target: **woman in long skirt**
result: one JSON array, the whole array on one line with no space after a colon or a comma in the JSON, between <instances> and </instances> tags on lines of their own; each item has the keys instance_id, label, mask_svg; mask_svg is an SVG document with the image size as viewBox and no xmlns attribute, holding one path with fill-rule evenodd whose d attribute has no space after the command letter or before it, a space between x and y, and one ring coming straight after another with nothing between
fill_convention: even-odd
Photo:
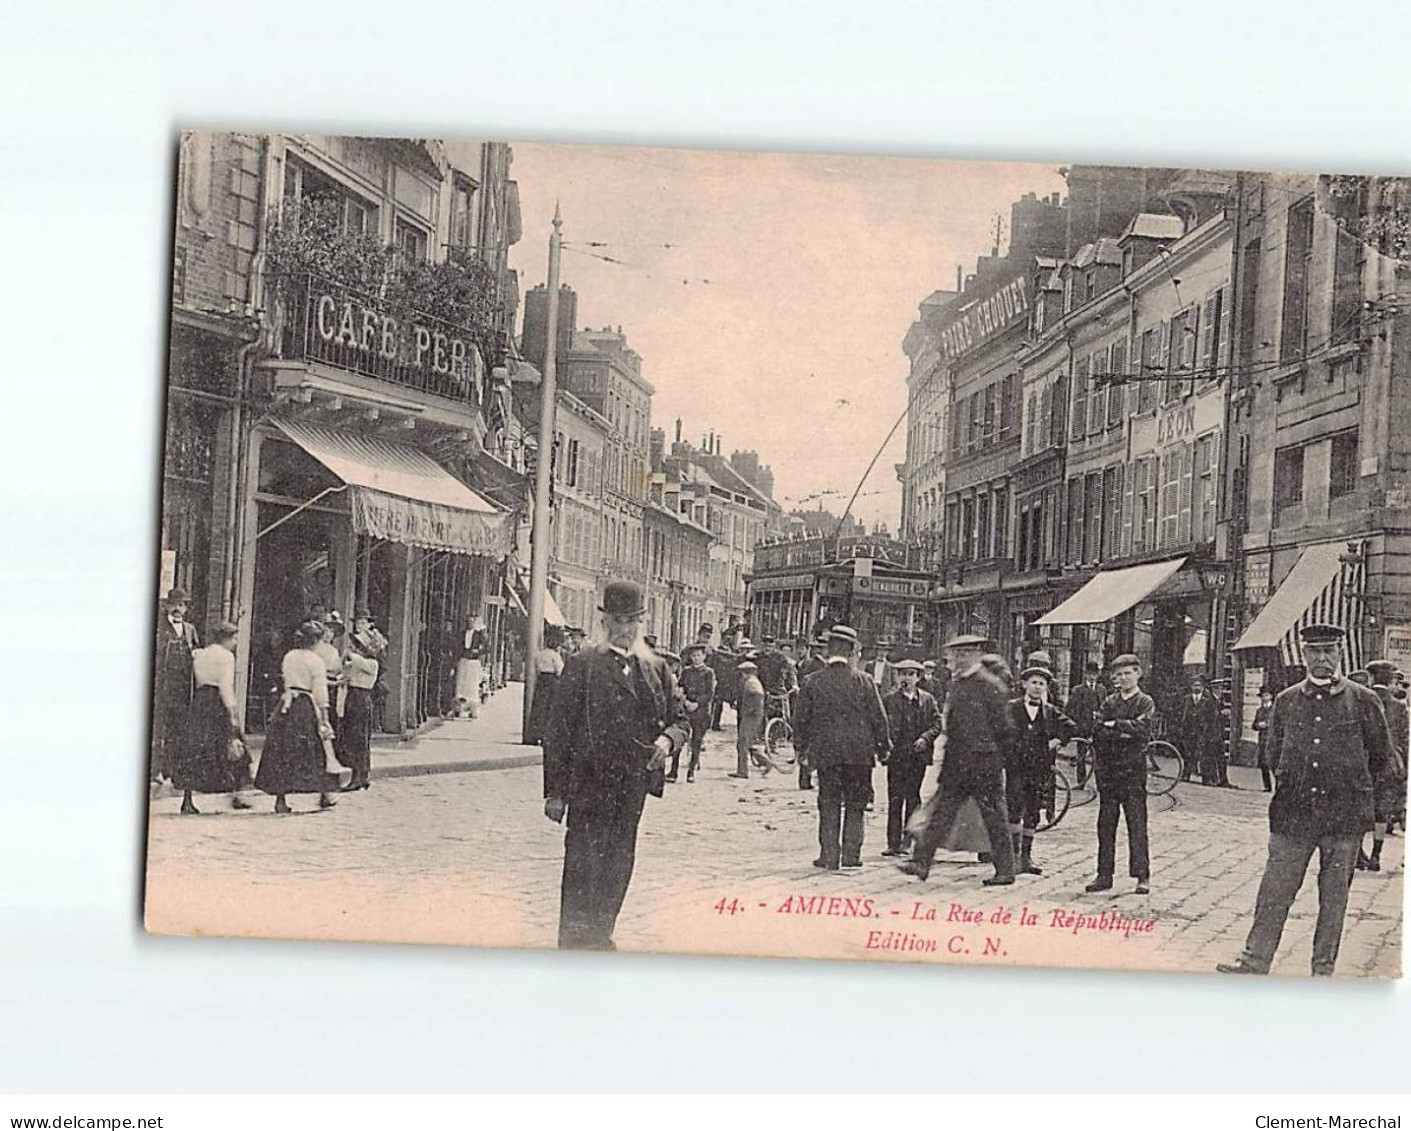
<instances>
[{"instance_id":1,"label":"woman in long skirt","mask_svg":"<svg viewBox=\"0 0 1411 1131\"><path fill-rule=\"evenodd\" d=\"M558 626L548 626L545 630L543 644L535 659L536 682L534 694L524 738L526 744L538 744L543 742L548 733L552 716L557 683L564 667L564 660L560 650L562 634Z\"/></svg>"},{"instance_id":2,"label":"woman in long skirt","mask_svg":"<svg viewBox=\"0 0 1411 1131\"><path fill-rule=\"evenodd\" d=\"M482 675L482 665L486 651L486 633L483 620L477 616L465 632L461 653L457 661L455 686L456 716L468 713L471 718L477 718L480 704L480 687Z\"/></svg>"},{"instance_id":3,"label":"woman in long skirt","mask_svg":"<svg viewBox=\"0 0 1411 1131\"><path fill-rule=\"evenodd\" d=\"M217 627L212 643L192 654L195 691L185 732L174 746L169 768L175 787L183 791L181 814L198 814L192 793L229 793L232 809L247 809L251 807L238 793L250 785L250 760L241 743L235 695L235 669L236 625L226 623Z\"/></svg>"},{"instance_id":4,"label":"woman in long skirt","mask_svg":"<svg viewBox=\"0 0 1411 1131\"><path fill-rule=\"evenodd\" d=\"M304 622L295 633L295 647L284 655L281 666L284 690L279 710L269 722L266 741L255 779L256 788L275 796L274 812L291 813L286 796L291 793L318 793L320 809L330 808L337 803L328 795L337 783L336 776L328 772L323 741L333 734L328 724L328 688L325 661L313 648L323 637L323 625L316 621Z\"/></svg>"},{"instance_id":5,"label":"woman in long skirt","mask_svg":"<svg viewBox=\"0 0 1411 1131\"><path fill-rule=\"evenodd\" d=\"M352 771L352 778L342 791L346 792L370 788L370 745L374 710L373 691L378 677L380 664L373 657L375 643L364 633L354 633L350 641L350 650L343 663L343 675L346 687L343 714L338 730L336 753L340 761Z\"/></svg>"}]
</instances>

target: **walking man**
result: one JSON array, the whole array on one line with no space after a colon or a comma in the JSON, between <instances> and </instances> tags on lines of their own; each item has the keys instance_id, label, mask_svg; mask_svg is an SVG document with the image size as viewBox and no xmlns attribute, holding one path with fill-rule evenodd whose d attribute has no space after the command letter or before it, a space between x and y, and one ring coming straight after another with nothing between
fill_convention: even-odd
<instances>
[{"instance_id":1,"label":"walking man","mask_svg":"<svg viewBox=\"0 0 1411 1131\"><path fill-rule=\"evenodd\" d=\"M722 708L727 703L736 703L738 678L737 667L740 658L732 651L727 637L722 633L720 646L707 651L706 662L716 675L716 692L709 725L715 730L722 730ZM704 637L704 642L709 643L709 633L714 630L709 623L702 625L698 633L698 640Z\"/></svg>"},{"instance_id":2,"label":"walking man","mask_svg":"<svg viewBox=\"0 0 1411 1131\"><path fill-rule=\"evenodd\" d=\"M826 637L820 635L810 642L809 652L798 666L797 677L800 688L807 677L826 668L827 664L824 655L828 642ZM813 770L801 757L798 761L798 788L805 791L814 789Z\"/></svg>"},{"instance_id":3,"label":"walking man","mask_svg":"<svg viewBox=\"0 0 1411 1131\"><path fill-rule=\"evenodd\" d=\"M1136 894L1150 893L1150 871L1147 820L1145 748L1150 737L1155 708L1152 698L1140 689L1141 662L1132 653L1116 656L1109 669L1117 690L1105 698L1095 720L1095 774L1099 797L1097 878L1084 889L1091 893L1110 890L1114 883L1116 833L1119 817L1125 817L1128 842L1129 872L1137 881Z\"/></svg>"},{"instance_id":4,"label":"walking man","mask_svg":"<svg viewBox=\"0 0 1411 1131\"><path fill-rule=\"evenodd\" d=\"M810 676L801 693L795 727L795 742L800 755L817 771L820 854L813 865L826 870L861 867L865 807L871 795L871 778L874 762L886 763L890 747L888 721L875 685L867 675L853 669L850 661L857 644L857 633L847 625L835 625L830 632L825 669Z\"/></svg>"},{"instance_id":5,"label":"walking man","mask_svg":"<svg viewBox=\"0 0 1411 1131\"><path fill-rule=\"evenodd\" d=\"M690 730L678 688L664 660L648 651L639 634L645 608L641 587L628 581L609 581L600 607L605 641L571 656L566 664L557 689L549 735L544 744L544 815L558 823L567 815L559 929L559 947L614 950L613 931L633 872L638 826L648 791L660 797L663 763L687 741Z\"/></svg>"},{"instance_id":6,"label":"walking man","mask_svg":"<svg viewBox=\"0 0 1411 1131\"><path fill-rule=\"evenodd\" d=\"M762 763L756 748L763 741L765 692L758 676L758 665L752 660L744 660L737 666L737 698L736 703L737 725L737 769L730 777L745 779L749 777L750 762ZM770 766L762 764L763 771L767 774Z\"/></svg>"},{"instance_id":7,"label":"walking man","mask_svg":"<svg viewBox=\"0 0 1411 1131\"><path fill-rule=\"evenodd\" d=\"M887 820L887 847L882 856L895 857L904 855L904 828L920 804L920 793L926 771L933 759L934 745L941 732L941 718L933 696L919 687L922 665L914 660L904 660L895 665L899 686L883 702L889 728L891 754L887 762L888 815Z\"/></svg>"},{"instance_id":8,"label":"walking man","mask_svg":"<svg viewBox=\"0 0 1411 1131\"><path fill-rule=\"evenodd\" d=\"M1398 818L1406 803L1407 787L1408 723L1408 707L1393 695L1391 686L1395 673L1395 666L1389 659L1371 661L1367 666L1371 679L1371 688L1381 701L1389 729L1390 755L1375 782L1373 838L1371 856L1364 855L1360 842L1357 863L1358 870L1380 871L1382 849L1390 824Z\"/></svg>"},{"instance_id":9,"label":"walking man","mask_svg":"<svg viewBox=\"0 0 1411 1131\"><path fill-rule=\"evenodd\" d=\"M163 602L163 614L158 620L155 655L154 702L149 778L154 783L169 775L167 745L180 743L193 696L193 651L200 646L196 628L187 621L188 597L183 589L172 587Z\"/></svg>"},{"instance_id":10,"label":"walking man","mask_svg":"<svg viewBox=\"0 0 1411 1131\"><path fill-rule=\"evenodd\" d=\"M1312 944L1311 971L1314 976L1330 976L1334 972L1347 905L1349 887L1360 843L1374 822L1373 785L1390 756L1388 728L1381 701L1374 692L1338 675L1343 628L1331 625L1309 625L1300 634L1307 678L1276 696L1269 729L1269 758L1277 782L1269 810L1270 837L1266 867L1256 898L1254 921L1239 961L1216 966L1224 974L1268 974L1292 903L1302 884L1314 850L1319 853L1318 914Z\"/></svg>"},{"instance_id":11,"label":"walking man","mask_svg":"<svg viewBox=\"0 0 1411 1131\"><path fill-rule=\"evenodd\" d=\"M1053 676L1048 667L1028 666L1021 674L1023 694L1009 703L1012 719L1012 742L1005 761L1006 801L1013 832L1013 844L1020 874L1041 875L1043 870L1033 862L1032 848L1040 812L1048 802L1049 793L1052 788L1055 754L1074 734L1073 722L1049 700L1047 695Z\"/></svg>"},{"instance_id":12,"label":"walking man","mask_svg":"<svg viewBox=\"0 0 1411 1131\"><path fill-rule=\"evenodd\" d=\"M984 886L1007 885L1015 883L1015 865L1004 791L1003 757L1010 744L1011 726L1005 664L997 657L986 654L987 639L973 634L956 637L946 644L949 660L955 674L950 685L944 723L947 743L939 774L937 798L930 822L914 842L912 858L900 865L902 871L926 880L938 845L946 838L967 797L975 799L990 841L994 875L983 880Z\"/></svg>"}]
</instances>

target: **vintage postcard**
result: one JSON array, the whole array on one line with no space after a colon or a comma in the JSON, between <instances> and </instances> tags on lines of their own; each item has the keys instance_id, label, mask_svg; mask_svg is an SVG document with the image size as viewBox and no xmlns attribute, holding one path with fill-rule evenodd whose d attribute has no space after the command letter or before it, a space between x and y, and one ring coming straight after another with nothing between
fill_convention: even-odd
<instances>
[{"instance_id":1,"label":"vintage postcard","mask_svg":"<svg viewBox=\"0 0 1411 1131\"><path fill-rule=\"evenodd\" d=\"M145 920L154 933L1265 975L1401 976L1411 617L1411 178L551 145L419 138L189 131L178 142L155 642Z\"/></svg>"}]
</instances>

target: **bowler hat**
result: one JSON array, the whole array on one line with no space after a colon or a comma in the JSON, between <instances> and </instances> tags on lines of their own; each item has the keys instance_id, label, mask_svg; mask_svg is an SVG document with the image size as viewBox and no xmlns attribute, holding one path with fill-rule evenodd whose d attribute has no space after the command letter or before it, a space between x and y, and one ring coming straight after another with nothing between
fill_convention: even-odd
<instances>
[{"instance_id":1,"label":"bowler hat","mask_svg":"<svg viewBox=\"0 0 1411 1131\"><path fill-rule=\"evenodd\" d=\"M698 633L714 633L714 626L708 622L703 622L698 629Z\"/></svg>"},{"instance_id":2,"label":"bowler hat","mask_svg":"<svg viewBox=\"0 0 1411 1131\"><path fill-rule=\"evenodd\" d=\"M170 605L189 603L189 597L186 591L179 587L171 587L163 600Z\"/></svg>"},{"instance_id":3,"label":"bowler hat","mask_svg":"<svg viewBox=\"0 0 1411 1131\"><path fill-rule=\"evenodd\" d=\"M641 587L634 582L615 580L606 583L599 611L612 616L625 617L639 616L646 611Z\"/></svg>"},{"instance_id":4,"label":"bowler hat","mask_svg":"<svg viewBox=\"0 0 1411 1131\"><path fill-rule=\"evenodd\" d=\"M658 653L661 658L669 662L673 662L679 664L681 661L681 656L674 652L668 651L662 651Z\"/></svg>"},{"instance_id":5,"label":"bowler hat","mask_svg":"<svg viewBox=\"0 0 1411 1131\"><path fill-rule=\"evenodd\" d=\"M983 647L989 643L987 638L977 634L970 633L956 636L946 642L945 647L950 648L977 647Z\"/></svg>"},{"instance_id":6,"label":"bowler hat","mask_svg":"<svg viewBox=\"0 0 1411 1131\"><path fill-rule=\"evenodd\" d=\"M1129 653L1124 653L1117 656L1113 659L1109 665L1109 670L1114 672L1119 669L1126 668L1135 668L1140 669L1141 665L1140 661L1136 655Z\"/></svg>"},{"instance_id":7,"label":"bowler hat","mask_svg":"<svg viewBox=\"0 0 1411 1131\"><path fill-rule=\"evenodd\" d=\"M1339 626L1331 624L1312 624L1303 627L1300 631L1300 641L1305 644L1330 644L1339 642L1346 636L1345 630Z\"/></svg>"},{"instance_id":8,"label":"bowler hat","mask_svg":"<svg viewBox=\"0 0 1411 1131\"><path fill-rule=\"evenodd\" d=\"M658 637L654 634L644 634L643 641L649 648L656 650L658 643Z\"/></svg>"}]
</instances>

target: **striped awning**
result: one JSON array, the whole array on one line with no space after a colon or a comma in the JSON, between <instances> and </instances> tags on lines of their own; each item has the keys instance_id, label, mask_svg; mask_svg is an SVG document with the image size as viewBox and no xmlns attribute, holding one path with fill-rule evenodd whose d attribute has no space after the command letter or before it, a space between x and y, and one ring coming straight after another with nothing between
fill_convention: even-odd
<instances>
[{"instance_id":1,"label":"striped awning","mask_svg":"<svg viewBox=\"0 0 1411 1131\"><path fill-rule=\"evenodd\" d=\"M1302 666L1300 629L1312 624L1333 624L1344 629L1343 660L1345 672L1358 669L1363 663L1361 640L1362 596L1365 567L1360 560L1343 561L1346 542L1315 544L1304 549L1295 564L1264 608L1232 647L1232 651L1276 648L1285 666Z\"/></svg>"}]
</instances>

